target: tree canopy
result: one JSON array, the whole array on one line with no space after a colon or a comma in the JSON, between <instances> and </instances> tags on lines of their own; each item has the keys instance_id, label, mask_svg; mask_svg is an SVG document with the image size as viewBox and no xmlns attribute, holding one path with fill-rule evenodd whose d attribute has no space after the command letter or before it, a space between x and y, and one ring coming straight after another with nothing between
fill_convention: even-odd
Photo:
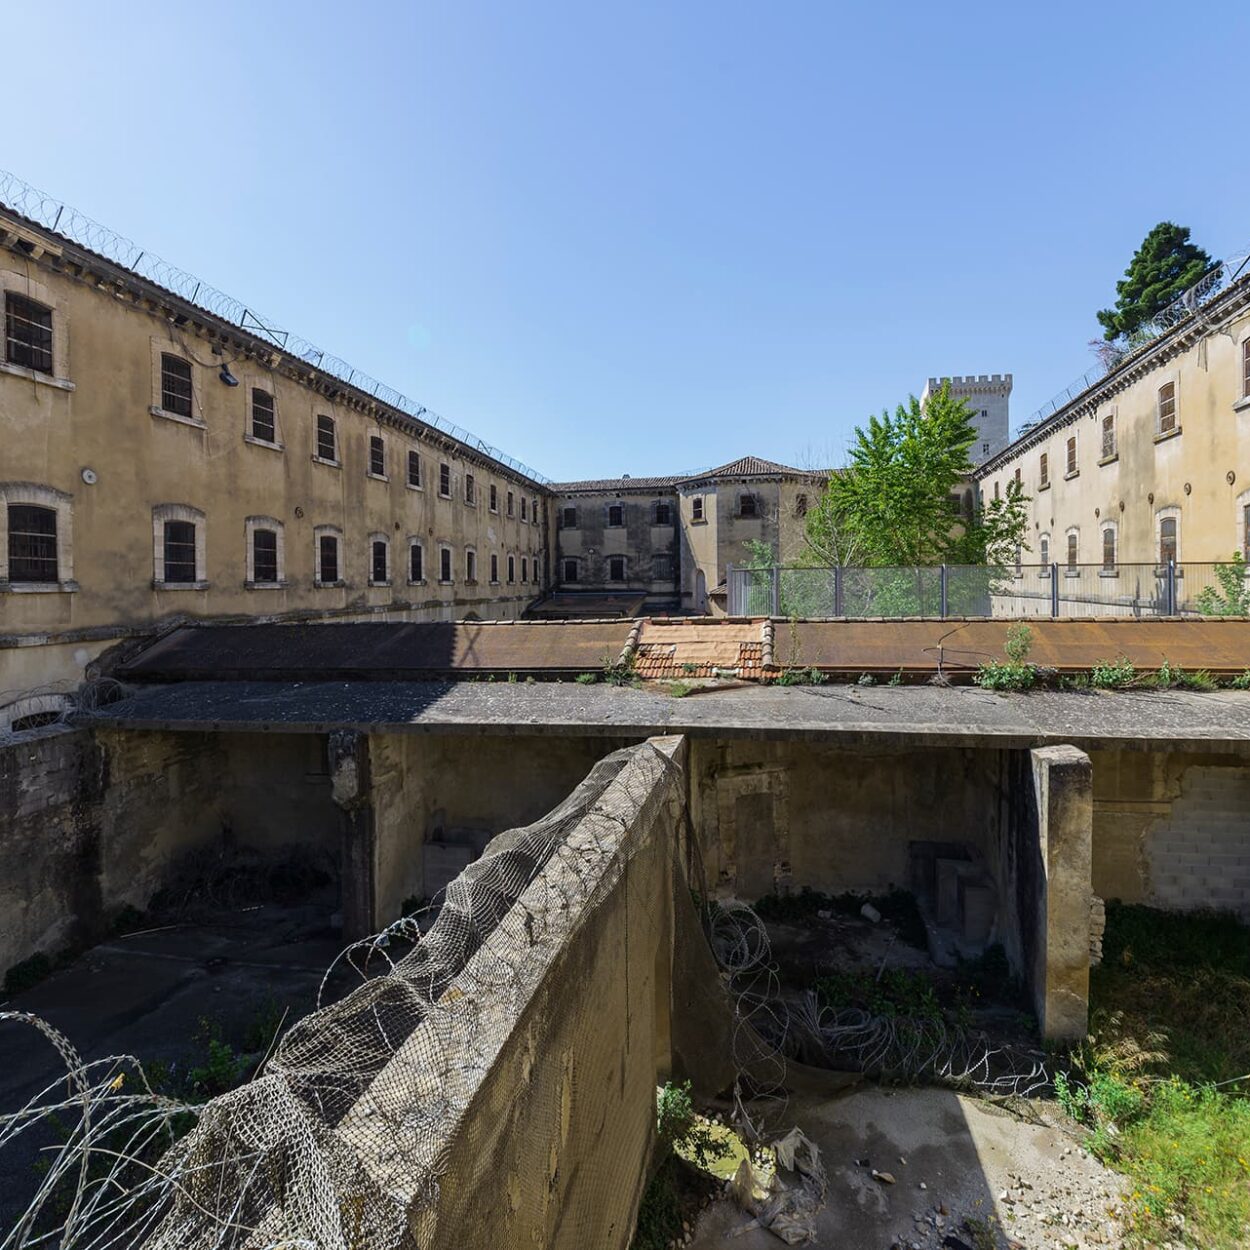
<instances>
[{"instance_id":1,"label":"tree canopy","mask_svg":"<svg viewBox=\"0 0 1250 1250\"><path fill-rule=\"evenodd\" d=\"M1005 564L1014 561L1017 547L1023 545L1028 522L1020 484L1010 481L1006 495L955 515L951 502L964 478L972 471L969 452L978 437L967 402L951 397L949 383L929 396L924 405L914 396L891 413L871 417L866 428L857 426L847 468L832 474L818 505L809 511L806 534L814 557L822 563L882 567L951 564Z\"/></svg>"},{"instance_id":2,"label":"tree canopy","mask_svg":"<svg viewBox=\"0 0 1250 1250\"><path fill-rule=\"evenodd\" d=\"M1213 261L1207 252L1190 242L1191 229L1162 221L1151 230L1135 253L1122 279L1116 283L1117 298L1115 308L1098 311L1097 317L1104 330L1104 340L1111 341L1122 335L1131 336L1144 324L1150 321L1213 267Z\"/></svg>"}]
</instances>

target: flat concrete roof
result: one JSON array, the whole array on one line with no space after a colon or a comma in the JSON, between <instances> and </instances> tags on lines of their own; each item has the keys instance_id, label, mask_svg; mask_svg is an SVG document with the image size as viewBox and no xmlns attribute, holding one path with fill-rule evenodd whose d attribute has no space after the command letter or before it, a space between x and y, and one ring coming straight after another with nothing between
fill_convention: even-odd
<instances>
[{"instance_id":1,"label":"flat concrete roof","mask_svg":"<svg viewBox=\"0 0 1250 1250\"><path fill-rule=\"evenodd\" d=\"M707 738L812 739L852 744L1026 747L1068 742L1082 747L1196 749L1250 754L1250 692L1041 692L1005 696L969 686L725 686L674 698L655 690L558 682L185 682L139 689L78 723L132 729L298 733L339 731L638 737L678 733Z\"/></svg>"}]
</instances>

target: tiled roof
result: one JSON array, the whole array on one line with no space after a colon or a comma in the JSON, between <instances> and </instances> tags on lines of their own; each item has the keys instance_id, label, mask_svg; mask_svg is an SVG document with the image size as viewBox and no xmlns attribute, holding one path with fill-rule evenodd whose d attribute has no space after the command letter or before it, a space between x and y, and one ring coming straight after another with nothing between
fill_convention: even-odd
<instances>
[{"instance_id":1,"label":"tiled roof","mask_svg":"<svg viewBox=\"0 0 1250 1250\"><path fill-rule=\"evenodd\" d=\"M651 490L672 488L683 483L720 479L739 479L755 477L823 477L823 472L796 468L754 456L746 456L714 469L678 475L647 477L627 477L552 483L550 488L558 494L597 493L634 489Z\"/></svg>"}]
</instances>

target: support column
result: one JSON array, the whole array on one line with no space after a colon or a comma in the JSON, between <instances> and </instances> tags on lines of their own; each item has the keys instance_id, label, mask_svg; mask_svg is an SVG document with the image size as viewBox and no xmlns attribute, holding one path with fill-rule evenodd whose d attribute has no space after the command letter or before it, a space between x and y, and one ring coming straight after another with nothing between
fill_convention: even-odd
<instances>
[{"instance_id":1,"label":"support column","mask_svg":"<svg viewBox=\"0 0 1250 1250\"><path fill-rule=\"evenodd\" d=\"M341 853L340 857L342 934L345 941L355 941L377 931L376 901L377 883L377 844L375 814L371 798L371 778L369 737L352 730L330 733L328 745L328 761L334 801L341 810Z\"/></svg>"},{"instance_id":2,"label":"support column","mask_svg":"<svg viewBox=\"0 0 1250 1250\"><path fill-rule=\"evenodd\" d=\"M1040 878L1031 979L1033 996L1042 1036L1047 1039L1079 1040L1087 1035L1089 989L1092 816L1092 770L1089 756L1075 747L1064 744L1030 751L1037 820Z\"/></svg>"}]
</instances>

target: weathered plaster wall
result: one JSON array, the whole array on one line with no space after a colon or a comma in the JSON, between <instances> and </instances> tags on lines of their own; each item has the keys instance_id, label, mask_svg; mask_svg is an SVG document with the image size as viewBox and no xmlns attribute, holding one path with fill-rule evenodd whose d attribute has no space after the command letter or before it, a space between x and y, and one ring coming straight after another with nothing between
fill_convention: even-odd
<instances>
[{"instance_id":1,"label":"weathered plaster wall","mask_svg":"<svg viewBox=\"0 0 1250 1250\"><path fill-rule=\"evenodd\" d=\"M999 808L1002 759L999 751L947 749L861 751L805 742L712 741L691 741L692 813L711 888L750 901L769 893L807 886L824 892L909 887L911 841L965 842L984 853L991 851Z\"/></svg>"},{"instance_id":2,"label":"weathered plaster wall","mask_svg":"<svg viewBox=\"0 0 1250 1250\"><path fill-rule=\"evenodd\" d=\"M1209 907L1230 908L1250 918L1250 767L1235 757L1211 753L1093 751L1094 800L1093 881L1095 893L1105 898L1187 910Z\"/></svg>"}]
</instances>

